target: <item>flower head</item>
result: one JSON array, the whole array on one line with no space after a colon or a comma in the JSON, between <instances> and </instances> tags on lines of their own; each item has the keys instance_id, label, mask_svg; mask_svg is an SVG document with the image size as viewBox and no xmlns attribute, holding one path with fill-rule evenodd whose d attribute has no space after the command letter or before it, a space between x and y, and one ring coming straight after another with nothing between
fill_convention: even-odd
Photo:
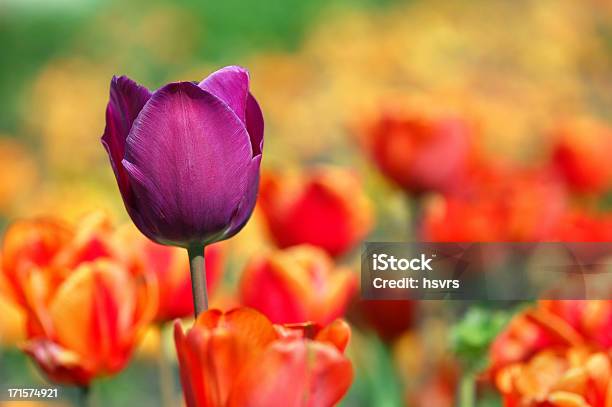
<instances>
[{"instance_id":1,"label":"flower head","mask_svg":"<svg viewBox=\"0 0 612 407\"><path fill-rule=\"evenodd\" d=\"M471 129L464 121L453 117L430 117L403 109L386 109L372 122L366 124L362 130L363 145L383 174L409 193L418 194L429 192L447 192L455 189L463 176L471 155Z\"/></svg>"},{"instance_id":2,"label":"flower head","mask_svg":"<svg viewBox=\"0 0 612 407\"><path fill-rule=\"evenodd\" d=\"M10 226L4 237L2 248L2 273L11 296L26 314L27 338L24 349L52 381L86 386L96 377L116 373L125 366L144 327L151 321L157 308L157 284L144 275L136 276L134 265L128 261L113 240L114 232L108 219L103 214L95 213L86 217L74 227L54 219L39 219L19 221Z\"/></svg>"},{"instance_id":3,"label":"flower head","mask_svg":"<svg viewBox=\"0 0 612 407\"><path fill-rule=\"evenodd\" d=\"M215 72L198 84L191 82L179 82L167 84L153 93L126 77L114 77L111 82L110 98L106 112L106 127L102 140L110 159L125 206L133 221L143 234L156 242L184 247L207 244L229 238L238 232L248 220L256 201L263 144L263 116L255 98L249 93L249 73L240 67L230 66Z\"/></svg>"},{"instance_id":4,"label":"flower head","mask_svg":"<svg viewBox=\"0 0 612 407\"><path fill-rule=\"evenodd\" d=\"M609 354L602 352L593 353L583 348L572 348L567 350L558 352L550 351L542 351L526 362L513 364L501 370L497 375L496 384L503 397L505 406L512 407L526 406L537 407L608 407L612 398L612 360Z\"/></svg>"},{"instance_id":5,"label":"flower head","mask_svg":"<svg viewBox=\"0 0 612 407\"><path fill-rule=\"evenodd\" d=\"M573 347L588 347L592 349L608 351L612 346L612 301L604 300L549 300L542 301L513 318L509 325L494 341L491 348L491 370L494 372L507 365L528 360L537 353L547 349L567 349Z\"/></svg>"},{"instance_id":6,"label":"flower head","mask_svg":"<svg viewBox=\"0 0 612 407\"><path fill-rule=\"evenodd\" d=\"M265 407L281 405L289 407L331 407L341 399L349 388L353 376L351 362L343 355L351 330L345 322L338 320L324 329L309 325L283 327L274 325L264 316L258 312L247 308L240 308L224 313L215 309L200 314L193 327L185 333L177 322L175 328L175 338L185 399L187 407Z\"/></svg>"},{"instance_id":7,"label":"flower head","mask_svg":"<svg viewBox=\"0 0 612 407\"><path fill-rule=\"evenodd\" d=\"M567 198L563 187L556 178L546 171L528 168L508 168L485 163L473 168L469 180L463 187L463 192L450 196L436 197L427 208L421 231L425 240L436 241L495 241L500 242L523 241L537 241L550 238L565 212L567 203Z\"/></svg>"},{"instance_id":8,"label":"flower head","mask_svg":"<svg viewBox=\"0 0 612 407\"><path fill-rule=\"evenodd\" d=\"M351 249L362 240L372 227L373 213L372 206L355 174L341 168L327 167L318 167L307 173L296 174L275 172L264 173L260 192L259 205L271 236L277 245L282 248L302 244L310 244L320 247L335 256L340 255Z\"/></svg>"},{"instance_id":9,"label":"flower head","mask_svg":"<svg viewBox=\"0 0 612 407\"><path fill-rule=\"evenodd\" d=\"M357 287L356 277L351 270L344 268L336 268L331 258L322 250L312 246L303 245L258 256L250 261L243 272L240 285L240 294L242 303L263 313L275 323L297 323L312 321L324 325L343 315Z\"/></svg>"},{"instance_id":10,"label":"flower head","mask_svg":"<svg viewBox=\"0 0 612 407\"><path fill-rule=\"evenodd\" d=\"M97 260L79 266L59 287L50 300L48 306L39 311L38 317L44 319L43 331L34 335L30 335L23 348L53 382L86 386L95 378L116 373L126 365L144 329L154 316L157 304L149 300L155 298L153 291L154 284L137 280L120 265L103 260Z\"/></svg>"},{"instance_id":11,"label":"flower head","mask_svg":"<svg viewBox=\"0 0 612 407\"><path fill-rule=\"evenodd\" d=\"M493 380L504 399L504 405L510 407L528 406L535 407L608 407L612 397L612 370L610 350L612 346L612 301L551 301L543 301L517 315L492 344L490 355L491 363L490 370Z\"/></svg>"},{"instance_id":12,"label":"flower head","mask_svg":"<svg viewBox=\"0 0 612 407\"><path fill-rule=\"evenodd\" d=\"M108 218L103 213L92 213L83 218L75 227L55 218L37 218L17 221L10 225L3 238L1 251L2 271L11 298L20 306L34 315L40 307L45 307L57 289L81 264L100 259L122 261L122 257L112 240L112 226Z\"/></svg>"}]
</instances>

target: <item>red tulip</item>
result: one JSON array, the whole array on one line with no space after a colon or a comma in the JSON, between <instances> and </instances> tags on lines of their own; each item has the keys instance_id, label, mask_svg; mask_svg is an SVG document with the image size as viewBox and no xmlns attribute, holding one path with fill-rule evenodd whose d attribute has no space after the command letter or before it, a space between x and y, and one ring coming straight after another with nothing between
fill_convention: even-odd
<instances>
[{"instance_id":1,"label":"red tulip","mask_svg":"<svg viewBox=\"0 0 612 407\"><path fill-rule=\"evenodd\" d=\"M130 256L132 260L138 267L139 272L147 273L157 280L158 284L161 289L159 293L157 314L155 318L155 322L165 322L193 315L194 311L189 263L187 257L182 249L170 246L160 245L146 238L130 225L126 225L120 232L119 240L124 242L130 249ZM217 243L205 247L205 255L208 292L213 294L222 274L224 258L223 243Z\"/></svg>"},{"instance_id":2,"label":"red tulip","mask_svg":"<svg viewBox=\"0 0 612 407\"><path fill-rule=\"evenodd\" d=\"M578 242L601 243L612 242L612 216L607 213L591 213L579 210L572 210L565 214L553 232L551 237L551 241L569 242ZM570 245L573 255L579 263L593 270L602 267L599 261L612 253L612 247L608 244L592 244L584 245Z\"/></svg>"},{"instance_id":3,"label":"red tulip","mask_svg":"<svg viewBox=\"0 0 612 407\"><path fill-rule=\"evenodd\" d=\"M403 109L388 109L362 128L362 140L364 147L383 174L409 193L418 194L429 192L447 192L454 189L461 181L466 170L471 154L471 128L463 121L453 117L428 117L418 112L407 111Z\"/></svg>"},{"instance_id":4,"label":"red tulip","mask_svg":"<svg viewBox=\"0 0 612 407\"><path fill-rule=\"evenodd\" d=\"M254 258L248 263L243 273L240 284L240 296L243 304L256 309L263 313L275 323L296 323L311 321L324 325L343 315L349 302L357 287L356 277L351 270L344 268L336 268L331 258L323 250L310 246L304 245L276 251Z\"/></svg>"},{"instance_id":5,"label":"red tulip","mask_svg":"<svg viewBox=\"0 0 612 407\"><path fill-rule=\"evenodd\" d=\"M363 300L358 302L356 311L365 318L366 322L370 325L383 340L392 341L414 326L416 313L417 302L405 300L400 301L386 300Z\"/></svg>"},{"instance_id":6,"label":"red tulip","mask_svg":"<svg viewBox=\"0 0 612 407\"><path fill-rule=\"evenodd\" d=\"M571 189L579 193L592 194L599 194L604 193L612 187L612 167L609 163L609 157L612 152L612 129L596 121L578 120L564 125L555 131L554 136L556 140L553 149L553 163L562 175Z\"/></svg>"},{"instance_id":7,"label":"red tulip","mask_svg":"<svg viewBox=\"0 0 612 407\"><path fill-rule=\"evenodd\" d=\"M359 182L353 173L343 169L328 167L320 167L308 173L294 174L267 173L263 174L259 195L259 206L272 238L278 246L282 248L302 244L310 244L321 247L333 256L341 255L354 247L366 236L372 225L372 207Z\"/></svg>"},{"instance_id":8,"label":"red tulip","mask_svg":"<svg viewBox=\"0 0 612 407\"><path fill-rule=\"evenodd\" d=\"M431 203L427 209L423 223L422 232L424 240L457 242L468 241L490 242L537 241L550 238L566 209L566 196L563 188L551 174L537 170L511 169L499 169L486 166L473 173L461 194L443 197Z\"/></svg>"},{"instance_id":9,"label":"red tulip","mask_svg":"<svg viewBox=\"0 0 612 407\"><path fill-rule=\"evenodd\" d=\"M311 327L287 327L275 326L263 315L246 307L223 313L215 309L202 313L189 331L185 334L179 324L175 324L175 338L184 393L187 407L331 407L341 399L349 388L353 376L351 362L342 354L351 331L348 325L340 320L322 330ZM308 337L310 331L314 336Z\"/></svg>"},{"instance_id":10,"label":"red tulip","mask_svg":"<svg viewBox=\"0 0 612 407\"><path fill-rule=\"evenodd\" d=\"M612 214L606 213L598 214L575 210L566 213L553 234L553 240L569 242L612 242Z\"/></svg>"}]
</instances>

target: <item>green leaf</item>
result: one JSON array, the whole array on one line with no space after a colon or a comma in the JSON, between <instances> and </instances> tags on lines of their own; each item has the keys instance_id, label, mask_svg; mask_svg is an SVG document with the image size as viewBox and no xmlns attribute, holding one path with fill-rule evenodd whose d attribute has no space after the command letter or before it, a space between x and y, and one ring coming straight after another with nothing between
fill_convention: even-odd
<instances>
[{"instance_id":1,"label":"green leaf","mask_svg":"<svg viewBox=\"0 0 612 407\"><path fill-rule=\"evenodd\" d=\"M451 332L451 346L466 370L470 372L475 373L485 368L488 360L488 350L491 343L495 338L505 327L515 312L510 311L490 310L478 307L475 307L468 310L461 321L454 326Z\"/></svg>"},{"instance_id":2,"label":"green leaf","mask_svg":"<svg viewBox=\"0 0 612 407\"><path fill-rule=\"evenodd\" d=\"M394 407L403 405L403 391L393 361L390 350L376 335L361 335L358 331L354 331L349 357L353 362L356 375L354 382L349 392L339 406L344 407L368 407L372 406L383 407Z\"/></svg>"}]
</instances>

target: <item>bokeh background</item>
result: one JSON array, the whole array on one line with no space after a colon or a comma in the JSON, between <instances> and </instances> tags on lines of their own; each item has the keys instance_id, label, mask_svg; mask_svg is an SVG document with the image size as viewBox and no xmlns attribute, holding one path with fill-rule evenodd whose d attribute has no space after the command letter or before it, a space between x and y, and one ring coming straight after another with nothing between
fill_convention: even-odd
<instances>
[{"instance_id":1,"label":"bokeh background","mask_svg":"<svg viewBox=\"0 0 612 407\"><path fill-rule=\"evenodd\" d=\"M125 74L152 89L175 80L199 80L222 65L237 64L250 69L252 90L261 104L267 125L263 169L307 169L318 163L348 167L359 175L376 214L369 240L396 241L418 238L409 234L411 212L403 192L380 174L358 141L362 122L389 104L404 106L423 115L451 115L463 118L475 131L483 155L528 166L538 165L549 157L555 128L567 120L587 118L610 126L612 122L612 6L603 0L484 1L318 0L201 1L3 0L0 12L0 231L16 218L53 215L72 221L92 210L106 210L119 224L127 219L107 157L99 141L104 128L104 114L111 76ZM352 351L355 363L372 368L360 370L343 406L397 406L414 399L407 392L432 378L442 384L429 395L430 406L445 405L447 393L454 393L454 365L444 362L450 352L445 336L450 326L438 304L429 304L416 325L390 347L364 333L355 335ZM161 343L155 333L149 334L128 369L115 377L102 380L95 390L101 405L158 405L158 397L150 386L156 379L152 355ZM9 302L0 298L0 383L41 383L41 376L16 347L23 335L22 316ZM224 285L229 293L246 259L266 244L258 214L233 242ZM607 214L612 200L606 192L596 200L582 197L574 199ZM355 252L341 261L357 269L359 255ZM486 403L501 405L493 394ZM67 403L73 390L66 389Z\"/></svg>"}]
</instances>

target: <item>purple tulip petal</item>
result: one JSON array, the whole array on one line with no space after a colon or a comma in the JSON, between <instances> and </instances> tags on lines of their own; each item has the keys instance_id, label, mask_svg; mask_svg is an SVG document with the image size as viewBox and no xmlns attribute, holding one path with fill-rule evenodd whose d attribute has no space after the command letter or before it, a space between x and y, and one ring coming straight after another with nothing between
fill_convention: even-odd
<instances>
[{"instance_id":1,"label":"purple tulip petal","mask_svg":"<svg viewBox=\"0 0 612 407\"><path fill-rule=\"evenodd\" d=\"M244 124L246 121L247 97L249 93L249 75L247 70L238 66L227 66L213 73L203 80L198 86L204 90L209 92L219 98L229 106Z\"/></svg>"},{"instance_id":2,"label":"purple tulip petal","mask_svg":"<svg viewBox=\"0 0 612 407\"><path fill-rule=\"evenodd\" d=\"M263 147L263 136L264 124L262 112L256 100L249 92L249 82L250 80L248 71L241 67L237 66L230 66L221 69L211 74L198 85L203 89L208 91L222 100L227 103L245 125L250 136L254 156L261 154Z\"/></svg>"},{"instance_id":3,"label":"purple tulip petal","mask_svg":"<svg viewBox=\"0 0 612 407\"><path fill-rule=\"evenodd\" d=\"M255 98L249 93L246 108L246 125L251 141L253 152L253 157L261 154L263 150L264 134L264 120L262 112Z\"/></svg>"},{"instance_id":4,"label":"purple tulip petal","mask_svg":"<svg viewBox=\"0 0 612 407\"><path fill-rule=\"evenodd\" d=\"M149 90L124 76L112 78L110 88L110 97L106 112L106 126L102 138L102 142L107 152L121 192L124 198L130 200L128 176L120 162L124 159L126 139L134 121L144 106L151 96Z\"/></svg>"},{"instance_id":5,"label":"purple tulip petal","mask_svg":"<svg viewBox=\"0 0 612 407\"><path fill-rule=\"evenodd\" d=\"M189 82L168 84L156 92L143 109L134 123L127 140L123 165L128 174L139 208L142 224L138 226L149 230L151 234L163 237L164 242L182 246L195 243L207 243L218 239L225 234L248 187L249 177L244 175L248 173L252 153L247 130L233 111L217 97Z\"/></svg>"},{"instance_id":6,"label":"purple tulip petal","mask_svg":"<svg viewBox=\"0 0 612 407\"><path fill-rule=\"evenodd\" d=\"M247 176L247 190L232 219L230 227L226 233L226 237L230 237L237 233L242 229L249 219L252 213L256 203L259 185L260 164L261 164L262 155L260 154L253 158L250 163Z\"/></svg>"}]
</instances>

